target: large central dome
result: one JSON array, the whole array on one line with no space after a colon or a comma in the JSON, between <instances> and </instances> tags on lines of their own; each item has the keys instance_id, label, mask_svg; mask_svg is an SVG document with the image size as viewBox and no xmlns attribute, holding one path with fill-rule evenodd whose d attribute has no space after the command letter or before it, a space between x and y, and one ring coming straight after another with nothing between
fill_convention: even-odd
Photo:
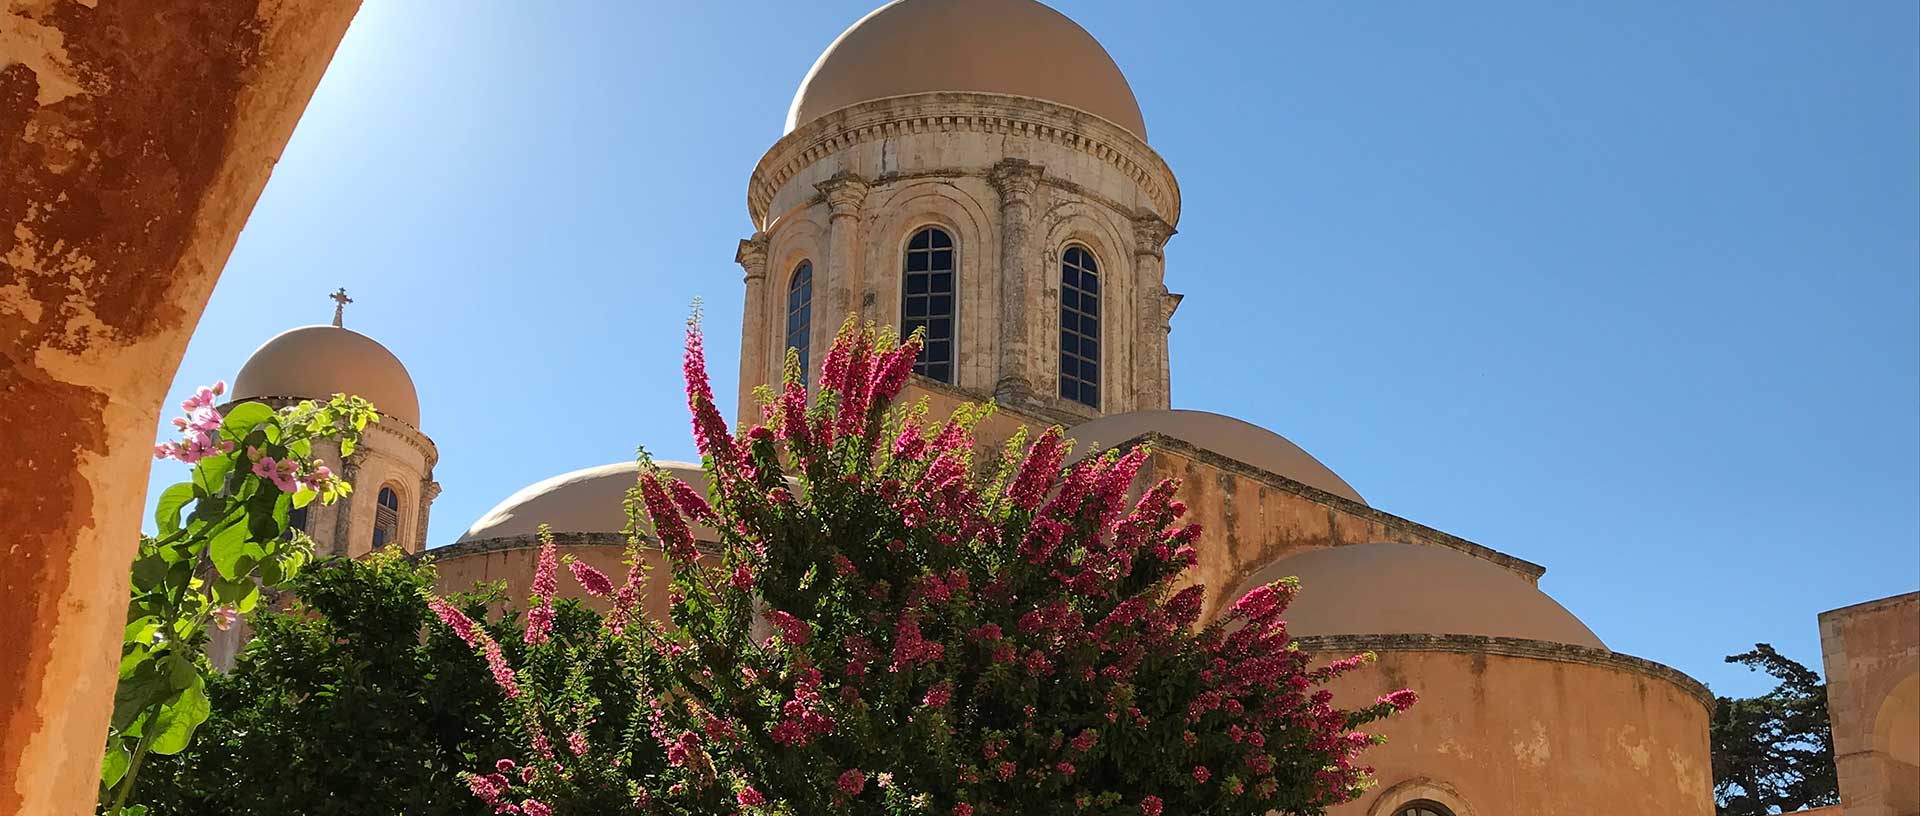
<instances>
[{"instance_id":1,"label":"large central dome","mask_svg":"<svg viewBox=\"0 0 1920 816\"><path fill-rule=\"evenodd\" d=\"M1037 98L1101 116L1145 140L1146 126L1129 84L1106 50L1086 31L1059 12L1032 0L895 0L858 21L830 45L807 75L794 99L785 128L788 132L828 113L866 101L910 94L945 91L983 92Z\"/></svg>"}]
</instances>

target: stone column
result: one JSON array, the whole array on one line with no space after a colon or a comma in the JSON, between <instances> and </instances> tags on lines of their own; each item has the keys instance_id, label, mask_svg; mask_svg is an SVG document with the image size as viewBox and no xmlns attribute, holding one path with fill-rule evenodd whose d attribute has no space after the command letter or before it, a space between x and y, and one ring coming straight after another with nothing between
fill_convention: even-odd
<instances>
[{"instance_id":1,"label":"stone column","mask_svg":"<svg viewBox=\"0 0 1920 816\"><path fill-rule=\"evenodd\" d=\"M154 437L182 354L247 217L358 6L358 0L142 0L110 3L9 3L0 10L0 239L0 497L0 538L8 549L0 564L0 650L0 813L69 816L94 814L105 734L113 705L131 562L139 538Z\"/></svg>"},{"instance_id":2,"label":"stone column","mask_svg":"<svg viewBox=\"0 0 1920 816\"><path fill-rule=\"evenodd\" d=\"M1035 201L1044 167L1011 157L996 164L989 177L1000 196L1000 272L998 278L1000 298L998 371L994 385L995 398L1009 403L1032 401L1046 370L1035 356L1044 343L1035 337L1039 325L1047 325L1036 314L1044 287L1041 253L1036 250L1033 237Z\"/></svg>"},{"instance_id":3,"label":"stone column","mask_svg":"<svg viewBox=\"0 0 1920 816\"><path fill-rule=\"evenodd\" d=\"M373 487L375 492L370 494L362 490L358 478L367 450L362 446L340 462L340 477L356 488L346 498L333 504L334 526L331 535L332 548L331 555L349 557L353 554L350 549L354 506L360 502L377 500L378 485Z\"/></svg>"},{"instance_id":4,"label":"stone column","mask_svg":"<svg viewBox=\"0 0 1920 816\"><path fill-rule=\"evenodd\" d=\"M757 232L753 237L739 241L735 259L744 271L745 293L740 350L739 386L736 423L744 427L758 420L754 391L755 387L769 382L770 373L769 352L769 332L773 331L768 315L767 272L769 238L764 232Z\"/></svg>"},{"instance_id":5,"label":"stone column","mask_svg":"<svg viewBox=\"0 0 1920 816\"><path fill-rule=\"evenodd\" d=\"M825 298L816 300L813 315L812 359L824 359L825 352L839 326L856 308L855 298L861 290L859 255L859 216L871 185L853 174L842 172L815 186L825 197L830 209ZM816 266L816 294L820 291Z\"/></svg>"},{"instance_id":6,"label":"stone column","mask_svg":"<svg viewBox=\"0 0 1920 816\"><path fill-rule=\"evenodd\" d=\"M420 497L414 546L411 551L416 554L423 552L427 545L428 526L432 501L443 491L441 486L429 473L420 483Z\"/></svg>"},{"instance_id":7,"label":"stone column","mask_svg":"<svg viewBox=\"0 0 1920 816\"><path fill-rule=\"evenodd\" d=\"M1170 319L1182 296L1167 292L1164 280L1164 245L1176 230L1155 214L1143 212L1134 217L1135 292L1139 311L1137 319L1134 400L1133 410L1170 408L1170 381L1168 339L1170 332Z\"/></svg>"}]
</instances>

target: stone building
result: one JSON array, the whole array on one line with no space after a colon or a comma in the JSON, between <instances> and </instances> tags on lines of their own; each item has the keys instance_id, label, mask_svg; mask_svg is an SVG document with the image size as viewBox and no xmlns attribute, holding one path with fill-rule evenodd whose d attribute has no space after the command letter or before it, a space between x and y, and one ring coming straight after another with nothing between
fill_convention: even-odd
<instances>
[{"instance_id":1,"label":"stone building","mask_svg":"<svg viewBox=\"0 0 1920 816\"><path fill-rule=\"evenodd\" d=\"M1807 812L1821 816L1920 816L1920 591L1822 612L1819 622L1841 805Z\"/></svg>"},{"instance_id":2,"label":"stone building","mask_svg":"<svg viewBox=\"0 0 1920 816\"><path fill-rule=\"evenodd\" d=\"M1181 194L1174 172L1149 144L1146 124L1125 76L1097 41L1071 20L1032 0L899 0L857 22L828 47L800 84L782 136L750 172L746 200L752 231L736 248L747 290L741 337L739 417L757 418L753 387L777 380L789 348L815 373L837 325L848 314L928 334L907 399L927 398L936 414L970 401L994 400L1000 409L981 430L983 444L997 445L1020 428L1066 427L1084 454L1152 443L1145 481L1179 476L1190 512L1205 526L1197 577L1209 587L1208 614L1216 614L1243 590L1284 575L1300 575L1306 589L1290 615L1293 632L1330 655L1373 649L1381 662L1336 687L1358 701L1407 685L1420 690L1425 704L1383 727L1389 743L1371 754L1381 784L1337 816L1482 816L1609 813L1707 816L1713 812L1707 689L1676 670L1618 653L1536 585L1545 568L1375 508L1339 474L1277 433L1228 416L1173 408L1168 338L1179 296L1168 291L1165 248L1180 219ZM241 396L268 399L358 390L393 415L368 442L353 501L337 518L310 517L307 529L338 552L355 556L377 539L386 489L398 499L392 539L418 552L434 490L432 443L422 433L406 370L372 340L337 326L296 329L263 346L235 384ZM609 573L620 570L627 522L621 500L637 474L628 462L537 480L473 522L453 544L426 552L449 589L504 579L512 597L524 597L534 568L537 525L548 524L567 551ZM668 468L700 485L698 468L674 463Z\"/></svg>"}]
</instances>

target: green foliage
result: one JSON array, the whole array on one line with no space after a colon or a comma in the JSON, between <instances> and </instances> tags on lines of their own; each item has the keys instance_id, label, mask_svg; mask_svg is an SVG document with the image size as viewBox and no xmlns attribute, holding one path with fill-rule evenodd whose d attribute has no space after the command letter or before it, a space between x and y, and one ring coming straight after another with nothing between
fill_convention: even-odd
<instances>
[{"instance_id":1,"label":"green foliage","mask_svg":"<svg viewBox=\"0 0 1920 816\"><path fill-rule=\"evenodd\" d=\"M285 611L264 608L248 619L255 633L231 672L211 680L212 713L192 746L179 755L152 760L141 790L153 816L218 816L225 814L480 816L493 812L467 793L458 772L512 750L493 736L507 728L497 713L497 693L484 668L474 663L465 644L440 627L426 628L430 615L423 596L435 587L434 572L391 551L356 562L336 558L316 564L287 586L298 599ZM595 626L592 616L563 603L558 627L564 631ZM499 597L497 590L460 596L455 603L477 616ZM492 635L511 644L521 640L518 619L508 616L488 626Z\"/></svg>"},{"instance_id":2,"label":"green foliage","mask_svg":"<svg viewBox=\"0 0 1920 816\"><path fill-rule=\"evenodd\" d=\"M324 405L309 401L278 411L256 402L237 405L224 417L212 404L225 387L204 388L181 405L187 415L175 421L184 439L156 446L156 458L177 459L193 466L192 479L164 489L155 509L156 536L142 537L131 571L130 593L115 700L101 772L103 809L113 816L123 815L143 763L152 755L172 755L186 749L211 710L207 693L210 668L204 655L209 623L223 627L258 604L262 592L295 577L311 555L311 540L287 527L289 511L317 499L330 504L352 491L312 456L313 441L327 438L349 452L361 431L378 416L364 399L337 395Z\"/></svg>"},{"instance_id":3,"label":"green foliage","mask_svg":"<svg viewBox=\"0 0 1920 816\"><path fill-rule=\"evenodd\" d=\"M1718 813L1722 816L1761 816L1839 803L1826 689L1820 675L1763 643L1750 652L1726 657L1726 661L1764 672L1780 681L1772 691L1754 698L1717 698L1712 718L1712 755Z\"/></svg>"}]
</instances>

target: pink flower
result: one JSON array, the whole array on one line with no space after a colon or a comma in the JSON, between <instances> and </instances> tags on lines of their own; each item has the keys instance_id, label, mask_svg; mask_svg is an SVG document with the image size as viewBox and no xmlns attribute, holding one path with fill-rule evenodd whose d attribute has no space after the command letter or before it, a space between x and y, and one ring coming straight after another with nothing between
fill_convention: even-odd
<instances>
[{"instance_id":1,"label":"pink flower","mask_svg":"<svg viewBox=\"0 0 1920 816\"><path fill-rule=\"evenodd\" d=\"M1196 765L1192 770L1192 776L1198 783L1205 784L1211 777L1211 772L1203 765Z\"/></svg>"},{"instance_id":2,"label":"pink flower","mask_svg":"<svg viewBox=\"0 0 1920 816\"><path fill-rule=\"evenodd\" d=\"M1379 698L1376 703L1384 703L1390 705L1397 711L1403 712L1411 708L1418 701L1418 695L1410 689L1402 689L1390 693Z\"/></svg>"},{"instance_id":3,"label":"pink flower","mask_svg":"<svg viewBox=\"0 0 1920 816\"><path fill-rule=\"evenodd\" d=\"M597 597L608 597L613 594L614 589L609 579L602 573L596 569L582 562L576 560L569 562L568 567L576 581L588 592Z\"/></svg>"},{"instance_id":4,"label":"pink flower","mask_svg":"<svg viewBox=\"0 0 1920 816\"><path fill-rule=\"evenodd\" d=\"M952 816L973 816L974 810L970 804L966 803L958 803L953 807Z\"/></svg>"},{"instance_id":5,"label":"pink flower","mask_svg":"<svg viewBox=\"0 0 1920 816\"><path fill-rule=\"evenodd\" d=\"M228 631L239 616L232 605L224 605L214 609L210 614L213 622L219 631Z\"/></svg>"},{"instance_id":6,"label":"pink flower","mask_svg":"<svg viewBox=\"0 0 1920 816\"><path fill-rule=\"evenodd\" d=\"M765 803L765 797L752 786L748 785L739 791L736 796L737 800L741 805L750 806L760 805Z\"/></svg>"},{"instance_id":7,"label":"pink flower","mask_svg":"<svg viewBox=\"0 0 1920 816\"><path fill-rule=\"evenodd\" d=\"M838 789L850 795L857 795L863 790L867 780L866 774L857 769L850 769L842 773L836 783Z\"/></svg>"},{"instance_id":8,"label":"pink flower","mask_svg":"<svg viewBox=\"0 0 1920 816\"><path fill-rule=\"evenodd\" d=\"M537 800L530 799L525 801L521 805L521 809L524 816L552 816L552 809L546 804Z\"/></svg>"},{"instance_id":9,"label":"pink flower","mask_svg":"<svg viewBox=\"0 0 1920 816\"><path fill-rule=\"evenodd\" d=\"M778 610L768 612L768 619L776 626L781 629L783 638L789 646L797 648L805 645L811 637L811 627L805 622L786 612Z\"/></svg>"},{"instance_id":10,"label":"pink flower","mask_svg":"<svg viewBox=\"0 0 1920 816\"><path fill-rule=\"evenodd\" d=\"M1145 816L1161 816L1163 809L1163 801L1157 796L1149 795L1141 801L1140 809Z\"/></svg>"},{"instance_id":11,"label":"pink flower","mask_svg":"<svg viewBox=\"0 0 1920 816\"><path fill-rule=\"evenodd\" d=\"M430 608L441 621L451 628L458 637L470 646L474 646L478 636L474 622L445 599L435 596L429 598L428 603Z\"/></svg>"}]
</instances>

